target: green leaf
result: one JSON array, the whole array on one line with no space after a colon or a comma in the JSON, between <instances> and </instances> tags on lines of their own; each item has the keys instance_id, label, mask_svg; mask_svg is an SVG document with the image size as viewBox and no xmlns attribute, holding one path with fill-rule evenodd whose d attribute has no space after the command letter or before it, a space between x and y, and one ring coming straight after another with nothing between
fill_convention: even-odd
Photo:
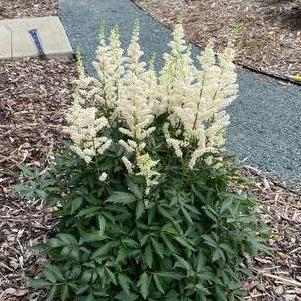
<instances>
[{"instance_id":1,"label":"green leaf","mask_svg":"<svg viewBox=\"0 0 301 301\"><path fill-rule=\"evenodd\" d=\"M151 280L147 273L145 271L140 277L137 286L140 287L140 292L143 297L143 299L146 299L149 294L149 289L151 281Z\"/></svg>"},{"instance_id":2,"label":"green leaf","mask_svg":"<svg viewBox=\"0 0 301 301\"><path fill-rule=\"evenodd\" d=\"M194 252L194 248L188 243L190 242L188 242L181 236L177 236L173 238L180 244L190 250L193 250Z\"/></svg>"},{"instance_id":3,"label":"green leaf","mask_svg":"<svg viewBox=\"0 0 301 301\"><path fill-rule=\"evenodd\" d=\"M129 181L128 183L128 187L131 193L133 193L137 199L141 200L143 197L143 191L138 184L134 183L133 181Z\"/></svg>"},{"instance_id":4,"label":"green leaf","mask_svg":"<svg viewBox=\"0 0 301 301\"><path fill-rule=\"evenodd\" d=\"M144 250L143 257L144 260L146 264L149 268L152 268L153 262L153 254L152 249L150 244L148 244Z\"/></svg>"},{"instance_id":5,"label":"green leaf","mask_svg":"<svg viewBox=\"0 0 301 301\"><path fill-rule=\"evenodd\" d=\"M168 237L167 235L163 234L161 234L162 239L164 243L173 255L173 253L176 253L176 249L174 245L173 245L171 241Z\"/></svg>"},{"instance_id":6,"label":"green leaf","mask_svg":"<svg viewBox=\"0 0 301 301\"><path fill-rule=\"evenodd\" d=\"M71 214L74 214L82 205L82 197L79 197L75 198L73 201L72 199L71 206Z\"/></svg>"},{"instance_id":7,"label":"green leaf","mask_svg":"<svg viewBox=\"0 0 301 301\"><path fill-rule=\"evenodd\" d=\"M80 295L86 292L86 290L87 292L90 286L89 284L81 284L77 290L76 289L76 294L79 295Z\"/></svg>"},{"instance_id":8,"label":"green leaf","mask_svg":"<svg viewBox=\"0 0 301 301\"><path fill-rule=\"evenodd\" d=\"M174 222L175 220L174 216L173 216L166 210L161 206L158 206L158 210L160 214L164 217L165 217Z\"/></svg>"},{"instance_id":9,"label":"green leaf","mask_svg":"<svg viewBox=\"0 0 301 301\"><path fill-rule=\"evenodd\" d=\"M156 254L163 259L164 257L164 255L161 244L157 242L159 241L155 240L157 239L151 238L151 242L153 247Z\"/></svg>"},{"instance_id":10,"label":"green leaf","mask_svg":"<svg viewBox=\"0 0 301 301\"><path fill-rule=\"evenodd\" d=\"M121 292L115 296L115 299L121 301L134 301L138 299L138 296L137 295L132 293L128 294L124 293L125 292Z\"/></svg>"},{"instance_id":11,"label":"green leaf","mask_svg":"<svg viewBox=\"0 0 301 301\"><path fill-rule=\"evenodd\" d=\"M111 249L114 244L113 242L108 242L110 243L107 243L101 247L99 248L95 251L94 251L90 257L92 259L106 255Z\"/></svg>"},{"instance_id":12,"label":"green leaf","mask_svg":"<svg viewBox=\"0 0 301 301\"><path fill-rule=\"evenodd\" d=\"M118 281L123 291L128 295L129 295L129 292L131 280L130 279L127 275L121 273L119 274L118 275Z\"/></svg>"},{"instance_id":13,"label":"green leaf","mask_svg":"<svg viewBox=\"0 0 301 301\"><path fill-rule=\"evenodd\" d=\"M67 244L63 241L59 239L55 238L50 238L52 239L49 239L47 243L48 247L52 249L52 248L56 248L61 247L66 245Z\"/></svg>"},{"instance_id":14,"label":"green leaf","mask_svg":"<svg viewBox=\"0 0 301 301\"><path fill-rule=\"evenodd\" d=\"M90 282L92 277L92 272L93 274L92 270L88 269L90 270L86 269L88 270L84 270L81 278L81 282L84 283L88 283Z\"/></svg>"},{"instance_id":15,"label":"green leaf","mask_svg":"<svg viewBox=\"0 0 301 301\"><path fill-rule=\"evenodd\" d=\"M44 270L43 273L47 279L53 283L56 283L58 279L58 281L65 281L65 279L62 273L58 267L54 265L47 265Z\"/></svg>"},{"instance_id":16,"label":"green leaf","mask_svg":"<svg viewBox=\"0 0 301 301\"><path fill-rule=\"evenodd\" d=\"M78 242L74 236L70 234L63 233L59 233L58 235L57 233L57 237L61 240L67 245L69 244L72 245L77 245L78 243Z\"/></svg>"},{"instance_id":17,"label":"green leaf","mask_svg":"<svg viewBox=\"0 0 301 301\"><path fill-rule=\"evenodd\" d=\"M127 259L129 255L129 253L128 249L127 249L122 246L118 249L116 261L118 263L125 261L125 259Z\"/></svg>"},{"instance_id":18,"label":"green leaf","mask_svg":"<svg viewBox=\"0 0 301 301\"><path fill-rule=\"evenodd\" d=\"M99 235L102 236L104 234L106 225L106 221L104 217L102 215L98 215L98 219Z\"/></svg>"},{"instance_id":19,"label":"green leaf","mask_svg":"<svg viewBox=\"0 0 301 301\"><path fill-rule=\"evenodd\" d=\"M168 271L164 272L158 272L154 274L161 277L168 278L178 280L179 280L185 277L183 274L176 272L171 271Z\"/></svg>"},{"instance_id":20,"label":"green leaf","mask_svg":"<svg viewBox=\"0 0 301 301\"><path fill-rule=\"evenodd\" d=\"M52 283L43 279L29 279L27 282L27 286L37 289L39 289L49 287L53 284Z\"/></svg>"},{"instance_id":21,"label":"green leaf","mask_svg":"<svg viewBox=\"0 0 301 301\"><path fill-rule=\"evenodd\" d=\"M176 255L176 258L179 260L175 263L174 268L179 267L184 269L189 270L191 269L190 265L186 260L181 257Z\"/></svg>"},{"instance_id":22,"label":"green leaf","mask_svg":"<svg viewBox=\"0 0 301 301\"><path fill-rule=\"evenodd\" d=\"M51 301L55 299L57 295L57 287L56 285L52 287L49 292L47 296L47 301Z\"/></svg>"},{"instance_id":23,"label":"green leaf","mask_svg":"<svg viewBox=\"0 0 301 301\"><path fill-rule=\"evenodd\" d=\"M125 205L130 204L136 201L134 195L126 192L114 192L114 193L109 196L109 198L104 202L108 203L106 202L117 204L121 204Z\"/></svg>"},{"instance_id":24,"label":"green leaf","mask_svg":"<svg viewBox=\"0 0 301 301\"><path fill-rule=\"evenodd\" d=\"M154 281L156 285L156 286L161 293L164 294L165 294L165 292L161 283L157 275L155 273L154 276Z\"/></svg>"},{"instance_id":25,"label":"green leaf","mask_svg":"<svg viewBox=\"0 0 301 301\"><path fill-rule=\"evenodd\" d=\"M69 291L68 286L69 285L65 284L61 286L60 295L61 300L64 301L68 298L69 294Z\"/></svg>"},{"instance_id":26,"label":"green leaf","mask_svg":"<svg viewBox=\"0 0 301 301\"><path fill-rule=\"evenodd\" d=\"M207 235L202 235L203 239L204 239L206 244L214 248L217 248L218 247L218 243L214 240L213 239L211 236Z\"/></svg>"},{"instance_id":27,"label":"green leaf","mask_svg":"<svg viewBox=\"0 0 301 301\"><path fill-rule=\"evenodd\" d=\"M184 215L185 219L189 222L187 223L193 224L193 221L190 216L186 209L182 206L181 205L181 210Z\"/></svg>"},{"instance_id":28,"label":"green leaf","mask_svg":"<svg viewBox=\"0 0 301 301\"><path fill-rule=\"evenodd\" d=\"M111 280L114 285L118 285L117 284L116 278L113 272L107 267L105 267L105 270L107 274Z\"/></svg>"},{"instance_id":29,"label":"green leaf","mask_svg":"<svg viewBox=\"0 0 301 301\"><path fill-rule=\"evenodd\" d=\"M142 216L145 211L145 207L143 202L142 200L138 200L136 206L136 218L137 220Z\"/></svg>"}]
</instances>

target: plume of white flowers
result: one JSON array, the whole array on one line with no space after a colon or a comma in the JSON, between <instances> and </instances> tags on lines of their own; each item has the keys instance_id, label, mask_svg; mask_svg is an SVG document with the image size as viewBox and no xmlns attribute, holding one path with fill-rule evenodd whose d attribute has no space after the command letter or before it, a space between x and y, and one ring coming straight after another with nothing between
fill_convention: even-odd
<instances>
[{"instance_id":1,"label":"plume of white flowers","mask_svg":"<svg viewBox=\"0 0 301 301\"><path fill-rule=\"evenodd\" d=\"M184 31L181 24L177 24L173 33L173 38L169 45L170 49L170 53L165 53L164 56L165 64L161 73L160 80L162 96L162 100L169 112L174 112L175 108L183 106L184 103L192 97L195 97L190 93L194 90L190 88L195 78L195 71L196 71L191 58L191 51L184 38Z\"/></svg>"},{"instance_id":2,"label":"plume of white flowers","mask_svg":"<svg viewBox=\"0 0 301 301\"><path fill-rule=\"evenodd\" d=\"M233 62L235 53L231 48L226 48L224 52L218 56L219 64L217 64L212 42L210 42L202 54L198 58L202 68L201 70L191 69L190 74L194 75L194 77L187 75L183 84L187 90L183 89L180 93L173 88L172 92L174 99L186 99L181 102L175 102L171 110L176 117L170 118L172 126L176 126L179 119L184 128L183 139L191 145L195 144L196 146L191 156L189 167L193 168L197 161L204 153L215 152L224 144L224 134L223 130L229 123L229 116L224 109L236 98L238 90L236 82L236 77L235 66ZM187 51L181 30L176 29L174 33L174 39L170 46L176 48L170 53L180 53L175 49L179 49L180 45L184 52L182 61L186 62L187 70L189 70L191 54ZM179 145L185 145L185 141L166 137L168 144L173 146L177 156L182 156ZM179 97L174 97L175 93ZM170 64L168 60L166 65ZM176 57L182 56L180 54Z\"/></svg>"},{"instance_id":3,"label":"plume of white flowers","mask_svg":"<svg viewBox=\"0 0 301 301\"><path fill-rule=\"evenodd\" d=\"M152 159L148 141L157 141L149 138L156 133L163 133L167 147L172 148L177 157L185 159L191 169L205 153L213 153L219 151L224 144L224 130L231 120L225 110L236 97L238 90L234 61L235 52L231 47L227 47L222 53L215 55L212 40L198 58L201 67L200 71L195 67L191 55L191 50L185 41L183 28L181 24L177 24L174 31L169 53L164 54L165 63L161 73L156 73L152 59L148 67L141 59L143 53L139 44L139 25L135 28L126 56L123 53L117 28L112 29L108 42L103 27L100 34L100 41L94 64L100 79L93 79L86 75L80 61L79 76L72 106L67 116L69 126L67 130L73 142L73 150L88 163L98 154L102 154L111 144L111 140L103 134L103 130L111 123L112 127L117 127L120 135L117 142L125 149L121 159L128 172L145 177L146 183L146 194L150 191L151 186L156 185L160 176L158 160ZM156 121L161 120L163 129L156 129ZM89 106L91 99L96 101L97 108ZM105 181L107 176L103 173L98 180Z\"/></svg>"},{"instance_id":4,"label":"plume of white flowers","mask_svg":"<svg viewBox=\"0 0 301 301\"><path fill-rule=\"evenodd\" d=\"M111 32L109 39L109 43L107 43L105 35L105 28L103 25L100 30L100 40L99 45L96 52L96 58L93 64L98 74L99 80L94 80L95 89L93 91L96 99L100 104L106 108L111 109L115 109L118 95L118 88L120 79L124 73L123 60L123 49L121 48L121 44L118 29L117 27L114 27Z\"/></svg>"},{"instance_id":5,"label":"plume of white flowers","mask_svg":"<svg viewBox=\"0 0 301 301\"><path fill-rule=\"evenodd\" d=\"M154 132L156 128L152 124L155 117L154 114L155 96L157 85L157 79L155 71L152 68L148 70L145 69L146 64L140 60L143 54L139 44L139 25L137 24L132 37L131 42L128 48L125 67L125 73L120 81L118 98L116 110L120 117L124 126L120 127L119 131L127 137L126 141L121 139L119 143L124 147L127 152L135 154L136 165L139 169L138 175L146 177L147 187L155 182L151 180L157 173L151 169L157 164L157 161L152 161L148 154L144 151L145 145L145 139ZM123 161L128 170L133 169L124 158Z\"/></svg>"},{"instance_id":6,"label":"plume of white flowers","mask_svg":"<svg viewBox=\"0 0 301 301\"><path fill-rule=\"evenodd\" d=\"M137 156L137 164L140 170L137 174L142 176L145 177L146 181L146 189L145 193L148 194L150 190L151 187L158 184L158 178L161 174L152 168L155 168L159 161L155 161L151 159L150 155L147 153L146 154Z\"/></svg>"},{"instance_id":7,"label":"plume of white flowers","mask_svg":"<svg viewBox=\"0 0 301 301\"><path fill-rule=\"evenodd\" d=\"M145 67L145 63L139 61L143 53L140 48L139 41L139 31L137 26L134 32L127 52L126 63L126 69L125 74L120 81L117 107L117 111L125 127L120 127L119 131L130 138L126 141L119 142L130 151L140 153L144 148L146 144L142 142L155 130L155 127L150 127L154 119L154 114L153 114L149 88L152 84L152 77L146 73ZM145 80L147 77L148 81Z\"/></svg>"},{"instance_id":8,"label":"plume of white flowers","mask_svg":"<svg viewBox=\"0 0 301 301\"><path fill-rule=\"evenodd\" d=\"M104 117L97 118L97 109L94 107L85 107L87 94L83 93L88 90L82 89L87 86L87 81L81 61L78 63L79 77L76 83L76 90L74 94L72 106L66 114L66 118L69 125L65 128L65 132L69 134L73 144L71 148L74 152L88 164L90 163L97 154L102 154L111 146L111 140L104 136L100 136L99 134L104 128L109 126L108 120Z\"/></svg>"}]
</instances>

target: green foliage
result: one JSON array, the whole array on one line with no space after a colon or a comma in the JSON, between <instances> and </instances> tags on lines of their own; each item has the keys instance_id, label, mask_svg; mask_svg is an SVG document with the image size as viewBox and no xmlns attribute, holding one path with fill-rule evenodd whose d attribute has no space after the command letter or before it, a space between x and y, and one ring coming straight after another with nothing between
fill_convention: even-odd
<instances>
[{"instance_id":1,"label":"green foliage","mask_svg":"<svg viewBox=\"0 0 301 301\"><path fill-rule=\"evenodd\" d=\"M244 259L246 254L253 256L263 247L262 226L256 214L256 201L244 194L232 192L227 186L235 180L239 180L229 161L215 158L209 166L205 157L193 170L189 170L174 154L160 148L161 133L157 132L158 141L149 141L153 146L153 151L162 162L169 162L161 167L161 173L165 167L164 175L154 190L145 196L143 181L140 177L128 174L120 161L122 154L121 146L117 144L89 165L69 151L57 156L46 172L39 176L37 171L33 171L23 168L24 175L31 181L29 186L20 185L15 189L28 196L39 198L43 197L46 206L55 206L59 208L54 214L61 219L56 234L48 240L45 249L50 259L50 264L45 267L41 279L30 280L28 284L35 288L48 288L49 300L59 296L61 300L195 300L235 300L243 295L240 284L239 278L246 270ZM98 169L108 173L108 181L102 183L98 179Z\"/></svg>"}]
</instances>

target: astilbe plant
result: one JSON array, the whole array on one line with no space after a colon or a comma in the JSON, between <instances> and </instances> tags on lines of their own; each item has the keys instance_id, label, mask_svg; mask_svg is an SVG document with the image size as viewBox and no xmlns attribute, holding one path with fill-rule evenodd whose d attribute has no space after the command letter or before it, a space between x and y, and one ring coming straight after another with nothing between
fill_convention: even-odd
<instances>
[{"instance_id":1,"label":"astilbe plant","mask_svg":"<svg viewBox=\"0 0 301 301\"><path fill-rule=\"evenodd\" d=\"M46 207L54 207L54 215L60 219L44 249L50 260L41 277L28 282L34 288L47 288L50 300L58 297L62 300L174 300L238 300L243 293L239 279L246 270L244 263L245 255L254 256L263 246L262 225L256 212L256 201L245 194L233 191L230 187L238 178L230 161L222 156L225 128L230 122L225 109L235 98L238 92L233 49L227 48L216 56L211 42L198 58L201 69L195 67L191 58L190 48L186 45L182 26L177 24L170 45L170 51L164 55L165 65L159 73L155 72L153 60L148 65L141 60L143 53L139 45L139 31L137 26L125 55L121 47L117 28L113 29L108 41L102 28L94 66L99 74L99 80L86 75L80 62L73 103L67 115L68 125L65 130L70 136L71 146L55 156L47 170L40 175L32 174L29 186L20 185L16 188L24 194L43 199Z\"/></svg>"}]
</instances>

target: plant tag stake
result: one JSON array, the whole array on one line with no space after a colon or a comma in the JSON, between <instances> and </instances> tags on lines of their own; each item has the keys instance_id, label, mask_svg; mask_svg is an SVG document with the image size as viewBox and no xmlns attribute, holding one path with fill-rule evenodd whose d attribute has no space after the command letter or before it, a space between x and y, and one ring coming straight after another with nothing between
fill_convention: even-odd
<instances>
[{"instance_id":1,"label":"plant tag stake","mask_svg":"<svg viewBox=\"0 0 301 301\"><path fill-rule=\"evenodd\" d=\"M38 55L41 57L45 57L45 53L43 49L42 43L39 33L37 29L33 29L29 30L29 33L38 51Z\"/></svg>"}]
</instances>

